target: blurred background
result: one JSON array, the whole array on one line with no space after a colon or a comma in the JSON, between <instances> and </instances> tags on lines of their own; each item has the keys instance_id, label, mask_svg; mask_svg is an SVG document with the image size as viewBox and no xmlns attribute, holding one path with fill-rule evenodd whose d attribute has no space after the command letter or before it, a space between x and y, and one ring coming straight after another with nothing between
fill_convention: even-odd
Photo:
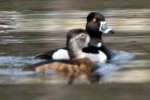
<instances>
[{"instance_id":1,"label":"blurred background","mask_svg":"<svg viewBox=\"0 0 150 100\"><path fill-rule=\"evenodd\" d=\"M28 99L37 100L46 100L50 99L57 100L72 100L76 99L83 100L83 99L90 100L92 99L97 100L103 99L110 100L149 100L150 84L150 65L150 33L149 35L150 29L150 0L0 0L0 99L7 100L24 100ZM134 59L120 65L122 69L105 76L99 84L95 84L91 85L83 84L70 86L66 85L51 85L50 83L49 77L33 76L24 75L19 69L24 66L38 62L39 61L34 59L34 56L38 54L46 51L50 49L60 47L64 47L66 38L65 37L68 30L75 28L85 28L86 17L90 11L96 11L103 14L106 18L108 25L113 28L116 34L110 35L104 35L104 41L109 48L117 51L117 53L127 59L131 55L135 55Z\"/></svg>"}]
</instances>

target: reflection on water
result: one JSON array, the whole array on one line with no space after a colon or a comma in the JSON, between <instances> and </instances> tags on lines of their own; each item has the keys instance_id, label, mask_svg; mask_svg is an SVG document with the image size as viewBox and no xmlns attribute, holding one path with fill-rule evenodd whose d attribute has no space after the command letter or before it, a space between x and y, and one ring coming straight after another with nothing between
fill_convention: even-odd
<instances>
[{"instance_id":1,"label":"reflection on water","mask_svg":"<svg viewBox=\"0 0 150 100\"><path fill-rule=\"evenodd\" d=\"M6 66L10 67L10 68L14 67L18 67L28 64L32 64L40 62L40 60L36 59L33 58L35 57L23 57L9 56L0 56L0 66L6 68Z\"/></svg>"},{"instance_id":2,"label":"reflection on water","mask_svg":"<svg viewBox=\"0 0 150 100\"><path fill-rule=\"evenodd\" d=\"M109 99L115 96L114 100L130 99L132 100L136 98L146 100L149 92L149 86L146 82L150 82L150 66L149 68L150 56L149 52L150 50L150 36L149 34L150 30L149 26L150 21L149 17L150 13L150 9L113 9L109 10L110 9L98 11L106 16L108 24L116 31L116 34L104 36L104 41L114 54L111 64L104 64L102 68L97 70L106 76L102 79L101 85L93 85L89 86L83 85L77 86L64 86L54 87L44 84L57 83L56 80L52 81L52 77L45 75L37 74L33 72L22 72L21 67L30 64L35 63L41 61L33 58L36 54L55 48L65 46L65 35L67 30L74 28L85 28L85 19L87 15L90 11L84 11L76 10L68 11L70 10L62 11L0 11L0 68L0 84L31 84L28 86L24 85L22 86L18 85L18 86L11 85L7 86L0 86L0 94L3 94L0 98L13 99L14 95L13 90L15 94L21 94L14 99L16 100L21 98L25 99L32 98L36 95L38 99L58 99L67 100L73 99L71 95L77 96L81 99L85 99L89 100L94 99L100 99L99 95L105 99ZM131 60L135 54L135 58ZM142 93L142 96L137 95ZM10 97L6 96L10 94ZM63 92L61 91L63 88ZM3 91L7 90L7 92Z\"/></svg>"},{"instance_id":3,"label":"reflection on water","mask_svg":"<svg viewBox=\"0 0 150 100\"><path fill-rule=\"evenodd\" d=\"M60 80L61 77L59 76L56 77L54 71L50 70L46 73L42 75L45 75L43 76L45 81L39 81L39 79L43 79L41 77L41 73L37 73L30 71L22 71L22 67L28 66L28 65L36 63L41 62L41 60L35 59L33 58L35 57L26 57L4 56L0 56L0 76L4 77L6 75L9 80L9 84L20 83L20 81L24 80L28 80L27 83L38 83L36 82L45 83L46 82L50 83L54 83L55 80L55 83L64 83L65 80ZM131 53L126 52L122 51L116 51L112 50L112 58L110 62L111 63L104 64L100 64L98 69L96 71L97 74L104 76L106 76L113 72L117 71L123 67L120 67L124 64L127 64L132 58L133 60L134 55ZM78 80L77 79L76 83L81 83L86 82L87 84L87 81L83 82L77 82L82 80ZM29 76L36 76L36 78L30 77L26 77ZM0 82L0 84L3 83L4 83L2 79ZM5 79L6 84L8 84L7 80L6 82L6 76ZM20 78L15 78L17 77L22 77ZM12 77L14 77L13 79L12 81ZM39 76L40 74L40 78ZM105 81L107 81L106 79ZM26 81L22 81L24 82ZM2 68L3 67L5 68Z\"/></svg>"}]
</instances>

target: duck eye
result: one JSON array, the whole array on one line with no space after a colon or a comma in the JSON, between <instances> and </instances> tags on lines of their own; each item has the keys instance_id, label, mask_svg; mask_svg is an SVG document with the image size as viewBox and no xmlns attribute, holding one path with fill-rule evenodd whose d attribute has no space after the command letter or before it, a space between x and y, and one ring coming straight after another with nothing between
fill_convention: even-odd
<instances>
[{"instance_id":1,"label":"duck eye","mask_svg":"<svg viewBox=\"0 0 150 100\"><path fill-rule=\"evenodd\" d=\"M95 17L91 20L94 22L98 21L97 20L97 18Z\"/></svg>"},{"instance_id":2,"label":"duck eye","mask_svg":"<svg viewBox=\"0 0 150 100\"><path fill-rule=\"evenodd\" d=\"M79 36L83 37L86 35L82 34Z\"/></svg>"}]
</instances>

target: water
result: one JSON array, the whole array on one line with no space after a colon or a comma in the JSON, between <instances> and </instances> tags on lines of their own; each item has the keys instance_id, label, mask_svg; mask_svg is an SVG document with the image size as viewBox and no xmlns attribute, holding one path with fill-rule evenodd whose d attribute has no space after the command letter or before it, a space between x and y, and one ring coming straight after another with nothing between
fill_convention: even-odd
<instances>
[{"instance_id":1,"label":"water","mask_svg":"<svg viewBox=\"0 0 150 100\"><path fill-rule=\"evenodd\" d=\"M9 1L4 1L2 0L0 4L0 50L0 99L9 100L20 100L32 99L36 100L43 99L50 100L48 99L64 100L77 99L81 100L85 99L90 100L92 99L97 100L101 99L112 100L149 100L150 96L149 97L150 84L149 86L150 78L150 66L149 68L150 60L150 45L149 47L150 39L150 35L149 34L150 30L149 26L150 21L149 14L150 16L149 1L147 0L141 1L132 0L128 0L123 4L121 0L113 1L99 0L101 1L91 0L93 1L88 0L84 4L85 0L78 0L75 2L72 0L64 0L60 1L56 0L29 0L21 1L17 0ZM96 71L104 76L99 84L94 84L90 85L86 82L76 81L76 85L65 85L66 81L65 79L56 76L50 77L52 75L43 75L42 73L28 72L23 72L21 67L27 66L34 63L40 62L41 60L34 59L34 56L40 53L54 48L61 47L65 47L65 39L66 31L73 28L84 28L86 20L85 19L87 15L91 11L96 11L100 12L106 16L106 19L109 25L114 29L116 33L112 35L104 35L104 41L106 45L110 48L113 53L113 58L111 62L112 63L100 65L103 66ZM116 5L116 2L120 4L121 5Z\"/></svg>"}]
</instances>

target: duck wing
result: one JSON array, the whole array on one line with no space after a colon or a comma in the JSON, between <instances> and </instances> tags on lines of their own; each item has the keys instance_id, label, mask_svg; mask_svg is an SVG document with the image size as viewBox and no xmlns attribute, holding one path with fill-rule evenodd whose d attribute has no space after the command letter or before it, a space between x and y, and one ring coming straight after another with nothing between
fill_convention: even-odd
<instances>
[{"instance_id":1,"label":"duck wing","mask_svg":"<svg viewBox=\"0 0 150 100\"><path fill-rule=\"evenodd\" d=\"M36 55L35 58L36 59L51 60L52 60L52 57L54 53L61 49L66 49L66 47L62 48L58 48L52 49L43 53Z\"/></svg>"}]
</instances>

